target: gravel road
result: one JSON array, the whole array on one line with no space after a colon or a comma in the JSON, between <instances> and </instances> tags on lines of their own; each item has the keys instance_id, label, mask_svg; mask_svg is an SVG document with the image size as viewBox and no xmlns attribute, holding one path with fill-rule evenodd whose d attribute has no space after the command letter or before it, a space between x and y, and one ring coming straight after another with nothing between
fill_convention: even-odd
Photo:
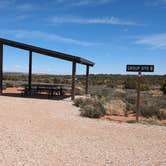
<instances>
[{"instance_id":1,"label":"gravel road","mask_svg":"<svg viewBox=\"0 0 166 166\"><path fill-rule=\"evenodd\" d=\"M135 124L117 123L104 120L97 120L80 117L78 109L72 105L71 101L60 101L36 99L17 98L11 97L0 96L0 166L166 166L166 127Z\"/></svg>"}]
</instances>

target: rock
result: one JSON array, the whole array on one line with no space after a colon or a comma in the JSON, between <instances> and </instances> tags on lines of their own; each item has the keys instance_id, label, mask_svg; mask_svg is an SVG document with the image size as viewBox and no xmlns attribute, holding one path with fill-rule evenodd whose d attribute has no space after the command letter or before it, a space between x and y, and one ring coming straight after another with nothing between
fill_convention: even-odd
<instances>
[{"instance_id":1,"label":"rock","mask_svg":"<svg viewBox=\"0 0 166 166\"><path fill-rule=\"evenodd\" d=\"M109 115L112 115L125 116L126 112L126 103L125 103L121 100L111 100L110 103L108 103L106 107L107 111L108 116Z\"/></svg>"}]
</instances>

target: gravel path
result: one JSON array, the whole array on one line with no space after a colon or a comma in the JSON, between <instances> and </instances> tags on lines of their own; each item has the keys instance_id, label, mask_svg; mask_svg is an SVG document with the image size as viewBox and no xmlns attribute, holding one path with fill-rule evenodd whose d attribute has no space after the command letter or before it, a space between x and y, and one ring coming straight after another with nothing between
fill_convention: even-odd
<instances>
[{"instance_id":1,"label":"gravel path","mask_svg":"<svg viewBox=\"0 0 166 166\"><path fill-rule=\"evenodd\" d=\"M152 126L137 124L131 124L111 122L102 120L96 120L80 117L79 114L78 109L74 107L70 101L57 101L34 99L16 98L0 96L0 166L94 166L162 166L166 166L166 127L156 126Z\"/></svg>"}]
</instances>

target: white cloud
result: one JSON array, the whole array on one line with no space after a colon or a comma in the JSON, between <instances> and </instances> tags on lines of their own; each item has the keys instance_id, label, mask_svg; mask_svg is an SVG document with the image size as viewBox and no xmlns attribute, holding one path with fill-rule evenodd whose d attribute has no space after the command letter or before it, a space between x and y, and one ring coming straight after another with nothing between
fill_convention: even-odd
<instances>
[{"instance_id":1,"label":"white cloud","mask_svg":"<svg viewBox=\"0 0 166 166\"><path fill-rule=\"evenodd\" d=\"M62 4L68 7L72 7L87 6L92 6L103 5L112 3L112 2L116 0L69 0L71 1L67 0L55 0L53 1L55 4L59 4L63 5Z\"/></svg>"},{"instance_id":2,"label":"white cloud","mask_svg":"<svg viewBox=\"0 0 166 166\"><path fill-rule=\"evenodd\" d=\"M148 2L148 5L156 6L163 5L165 6L166 4L166 0L152 0Z\"/></svg>"},{"instance_id":3,"label":"white cloud","mask_svg":"<svg viewBox=\"0 0 166 166\"><path fill-rule=\"evenodd\" d=\"M53 23L58 24L67 23L82 24L105 24L120 25L135 26L140 24L133 23L135 22L127 21L114 17L110 17L96 18L90 18L92 19L87 18L73 17L54 17L52 20Z\"/></svg>"},{"instance_id":4,"label":"white cloud","mask_svg":"<svg viewBox=\"0 0 166 166\"><path fill-rule=\"evenodd\" d=\"M36 9L36 6L35 6L31 4L25 3L26 4L21 4L17 6L17 8L18 10L23 12L30 11Z\"/></svg>"},{"instance_id":5,"label":"white cloud","mask_svg":"<svg viewBox=\"0 0 166 166\"><path fill-rule=\"evenodd\" d=\"M71 44L85 46L89 46L98 45L97 43L89 42L75 39L71 38L67 38L56 34L47 33L39 31L35 31L19 30L0 30L0 34L3 35L12 35L14 38L27 39L40 40L48 42L53 41L58 42L56 41L63 43Z\"/></svg>"},{"instance_id":6,"label":"white cloud","mask_svg":"<svg viewBox=\"0 0 166 166\"><path fill-rule=\"evenodd\" d=\"M14 11L23 12L31 11L35 9L38 9L38 5L37 5L34 3L28 3L20 2L17 0L0 0L0 9L4 9L4 10L8 9L12 10L11 9L13 10L14 8Z\"/></svg>"},{"instance_id":7,"label":"white cloud","mask_svg":"<svg viewBox=\"0 0 166 166\"><path fill-rule=\"evenodd\" d=\"M163 34L157 34L149 36L145 36L140 38L135 42L138 44L142 44L151 46L157 48L166 48L166 33L161 33Z\"/></svg>"},{"instance_id":8,"label":"white cloud","mask_svg":"<svg viewBox=\"0 0 166 166\"><path fill-rule=\"evenodd\" d=\"M5 8L13 4L14 2L14 0L0 0L0 9Z\"/></svg>"},{"instance_id":9,"label":"white cloud","mask_svg":"<svg viewBox=\"0 0 166 166\"><path fill-rule=\"evenodd\" d=\"M71 7L91 6L104 5L109 4L117 0L69 0L58 0L44 1L41 3L35 1L33 2L28 2L17 0L0 0L0 9L5 9L9 7L17 10L22 12L23 11L31 11L33 9L42 9L42 10L49 6L55 7L54 8L54 9L58 7L58 8Z\"/></svg>"},{"instance_id":10,"label":"white cloud","mask_svg":"<svg viewBox=\"0 0 166 166\"><path fill-rule=\"evenodd\" d=\"M101 5L108 4L112 2L112 0L73 0L75 1L71 2L69 6L88 6Z\"/></svg>"}]
</instances>

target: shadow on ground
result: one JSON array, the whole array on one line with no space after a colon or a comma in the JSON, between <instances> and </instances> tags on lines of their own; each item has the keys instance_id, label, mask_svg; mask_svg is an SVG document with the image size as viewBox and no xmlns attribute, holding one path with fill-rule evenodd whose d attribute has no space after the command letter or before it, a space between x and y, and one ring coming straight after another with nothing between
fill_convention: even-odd
<instances>
[{"instance_id":1,"label":"shadow on ground","mask_svg":"<svg viewBox=\"0 0 166 166\"><path fill-rule=\"evenodd\" d=\"M19 97L26 98L38 99L53 100L62 100L71 96L71 95L58 96L48 97L48 95L46 94L39 94L27 95L23 95L19 93L4 93L1 95L11 97L17 97L21 98Z\"/></svg>"}]
</instances>

